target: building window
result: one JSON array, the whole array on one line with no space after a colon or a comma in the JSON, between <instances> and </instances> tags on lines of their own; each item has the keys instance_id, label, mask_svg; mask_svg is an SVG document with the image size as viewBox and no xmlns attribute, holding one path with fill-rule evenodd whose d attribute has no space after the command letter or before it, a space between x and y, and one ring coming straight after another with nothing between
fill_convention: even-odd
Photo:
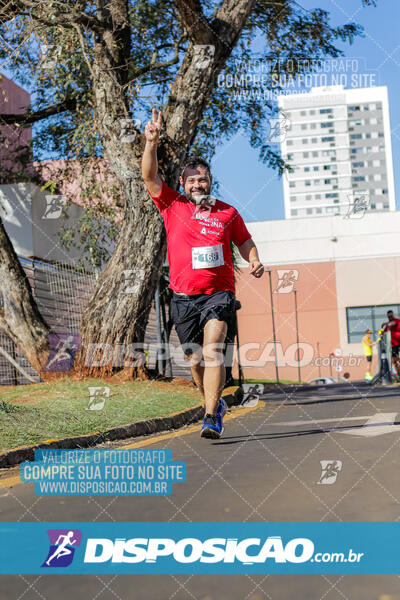
<instances>
[{"instance_id":1,"label":"building window","mask_svg":"<svg viewBox=\"0 0 400 600\"><path fill-rule=\"evenodd\" d=\"M311 123L310 125L310 129L316 129L316 123Z\"/></svg>"},{"instance_id":2,"label":"building window","mask_svg":"<svg viewBox=\"0 0 400 600\"><path fill-rule=\"evenodd\" d=\"M302 116L306 116L306 111L300 111L300 115Z\"/></svg>"},{"instance_id":3,"label":"building window","mask_svg":"<svg viewBox=\"0 0 400 600\"><path fill-rule=\"evenodd\" d=\"M290 188L294 188L296 184L294 183L296 182L289 182L289 186Z\"/></svg>"},{"instance_id":4,"label":"building window","mask_svg":"<svg viewBox=\"0 0 400 600\"><path fill-rule=\"evenodd\" d=\"M309 152L303 152L303 158L308 158L309 156Z\"/></svg>"},{"instance_id":5,"label":"building window","mask_svg":"<svg viewBox=\"0 0 400 600\"><path fill-rule=\"evenodd\" d=\"M325 196L325 198L329 199L330 198L338 198L338 193L326 193Z\"/></svg>"},{"instance_id":6,"label":"building window","mask_svg":"<svg viewBox=\"0 0 400 600\"><path fill-rule=\"evenodd\" d=\"M318 139L317 141L317 138L312 138L311 141L313 143L317 143Z\"/></svg>"},{"instance_id":7,"label":"building window","mask_svg":"<svg viewBox=\"0 0 400 600\"><path fill-rule=\"evenodd\" d=\"M311 186L311 181L307 180L305 182L305 186L307 186L307 187Z\"/></svg>"},{"instance_id":8,"label":"building window","mask_svg":"<svg viewBox=\"0 0 400 600\"><path fill-rule=\"evenodd\" d=\"M311 208L307 208L306 210L306 214L308 215L312 214L313 210Z\"/></svg>"},{"instance_id":9,"label":"building window","mask_svg":"<svg viewBox=\"0 0 400 600\"><path fill-rule=\"evenodd\" d=\"M336 139L332 136L327 136L329 137L323 137L321 138L321 142L332 142Z\"/></svg>"},{"instance_id":10,"label":"building window","mask_svg":"<svg viewBox=\"0 0 400 600\"><path fill-rule=\"evenodd\" d=\"M293 160L293 156L295 155L291 154L287 154L287 160Z\"/></svg>"},{"instance_id":11,"label":"building window","mask_svg":"<svg viewBox=\"0 0 400 600\"><path fill-rule=\"evenodd\" d=\"M310 167L304 167L304 171L307 172L309 172L310 171Z\"/></svg>"},{"instance_id":12,"label":"building window","mask_svg":"<svg viewBox=\"0 0 400 600\"><path fill-rule=\"evenodd\" d=\"M306 200L311 200L312 199L312 195L306 195Z\"/></svg>"},{"instance_id":13,"label":"building window","mask_svg":"<svg viewBox=\"0 0 400 600\"><path fill-rule=\"evenodd\" d=\"M371 329L373 333L371 337L376 338L382 323L387 321L387 311L392 309L397 317L399 315L400 305L396 304L389 305L353 307L346 308L348 343L360 343L367 329Z\"/></svg>"},{"instance_id":14,"label":"building window","mask_svg":"<svg viewBox=\"0 0 400 600\"><path fill-rule=\"evenodd\" d=\"M330 108L326 108L324 109L320 109L320 114L327 114L332 113L332 109Z\"/></svg>"},{"instance_id":15,"label":"building window","mask_svg":"<svg viewBox=\"0 0 400 600\"><path fill-rule=\"evenodd\" d=\"M307 128L307 124L301 124L301 128L302 130L306 130Z\"/></svg>"},{"instance_id":16,"label":"building window","mask_svg":"<svg viewBox=\"0 0 400 600\"><path fill-rule=\"evenodd\" d=\"M366 181L366 180L365 176L357 176L352 179L355 181Z\"/></svg>"},{"instance_id":17,"label":"building window","mask_svg":"<svg viewBox=\"0 0 400 600\"><path fill-rule=\"evenodd\" d=\"M310 115L315 115L315 110L310 110Z\"/></svg>"},{"instance_id":18,"label":"building window","mask_svg":"<svg viewBox=\"0 0 400 600\"><path fill-rule=\"evenodd\" d=\"M350 139L360 139L362 138L362 134L351 134L350 137Z\"/></svg>"},{"instance_id":19,"label":"building window","mask_svg":"<svg viewBox=\"0 0 400 600\"><path fill-rule=\"evenodd\" d=\"M351 111L356 111L360 110L360 106L358 105L354 105L356 106L350 106L347 108Z\"/></svg>"},{"instance_id":20,"label":"building window","mask_svg":"<svg viewBox=\"0 0 400 600\"><path fill-rule=\"evenodd\" d=\"M290 201L293 202L297 200L297 197L295 196L290 196Z\"/></svg>"},{"instance_id":21,"label":"building window","mask_svg":"<svg viewBox=\"0 0 400 600\"><path fill-rule=\"evenodd\" d=\"M315 197L316 200L320 200L321 198L321 194L316 194Z\"/></svg>"},{"instance_id":22,"label":"building window","mask_svg":"<svg viewBox=\"0 0 400 600\"><path fill-rule=\"evenodd\" d=\"M318 157L318 152L317 151L313 151L312 153L312 157Z\"/></svg>"},{"instance_id":23,"label":"building window","mask_svg":"<svg viewBox=\"0 0 400 600\"><path fill-rule=\"evenodd\" d=\"M323 122L319 125L321 125L321 128L327 128L332 126L332 123L330 122Z\"/></svg>"},{"instance_id":24,"label":"building window","mask_svg":"<svg viewBox=\"0 0 400 600\"><path fill-rule=\"evenodd\" d=\"M322 209L320 208L316 208L316 212L317 214L321 214L322 213Z\"/></svg>"},{"instance_id":25,"label":"building window","mask_svg":"<svg viewBox=\"0 0 400 600\"><path fill-rule=\"evenodd\" d=\"M287 140L287 145L293 145L293 140Z\"/></svg>"},{"instance_id":26,"label":"building window","mask_svg":"<svg viewBox=\"0 0 400 600\"><path fill-rule=\"evenodd\" d=\"M315 171L319 171L319 166L314 166L313 169Z\"/></svg>"},{"instance_id":27,"label":"building window","mask_svg":"<svg viewBox=\"0 0 400 600\"><path fill-rule=\"evenodd\" d=\"M307 138L303 138L302 140L302 144L307 144L308 143L308 139Z\"/></svg>"},{"instance_id":28,"label":"building window","mask_svg":"<svg viewBox=\"0 0 400 600\"><path fill-rule=\"evenodd\" d=\"M291 212L291 216L297 216L298 211L296 210L298 209L292 209Z\"/></svg>"}]
</instances>

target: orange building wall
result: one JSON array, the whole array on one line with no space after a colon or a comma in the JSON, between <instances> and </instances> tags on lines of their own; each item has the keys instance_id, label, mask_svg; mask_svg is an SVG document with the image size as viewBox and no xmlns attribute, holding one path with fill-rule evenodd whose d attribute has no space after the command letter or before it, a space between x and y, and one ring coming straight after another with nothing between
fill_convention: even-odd
<instances>
[{"instance_id":1,"label":"orange building wall","mask_svg":"<svg viewBox=\"0 0 400 600\"><path fill-rule=\"evenodd\" d=\"M276 290L278 283L278 270L293 270L298 276L295 286L297 290L299 333L299 342L307 345L304 360L309 364L301 366L301 380L305 381L323 375L330 375L330 366L319 367L314 362L318 354L318 341L320 350L320 356L328 358L330 353L340 346L335 270L335 264L331 262L314 263L276 266L271 269L272 289ZM249 275L249 269L242 269L236 280L236 296L243 306L238 313L239 335L244 376L250 379L275 379L275 368L273 346L269 277L266 273L258 280ZM281 344L282 352L278 351L279 361L279 379L297 381L298 377L296 342L294 299L294 292L282 293L283 289L273 295L277 345ZM267 355L264 365L246 365L246 357L251 360L259 359L268 342ZM259 343L261 348L247 351L244 346L250 343ZM343 372L350 371L344 364ZM333 365L333 372L336 377L337 373Z\"/></svg>"}]
</instances>

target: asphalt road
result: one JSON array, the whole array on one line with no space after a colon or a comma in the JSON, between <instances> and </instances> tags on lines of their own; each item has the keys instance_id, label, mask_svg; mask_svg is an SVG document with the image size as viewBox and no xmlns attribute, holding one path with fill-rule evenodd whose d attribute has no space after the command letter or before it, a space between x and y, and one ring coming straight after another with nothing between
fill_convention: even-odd
<instances>
[{"instance_id":1,"label":"asphalt road","mask_svg":"<svg viewBox=\"0 0 400 600\"><path fill-rule=\"evenodd\" d=\"M225 420L225 434L219 441L200 439L198 424L179 431L139 440L126 440L117 446L128 445L172 449L174 460L184 460L187 466L187 482L174 485L173 495L166 497L40 497L34 495L32 483L4 487L5 479L19 471L2 473L0 492L0 521L272 521L395 521L399 519L400 477L400 399L399 388L373 388L363 385L345 384L312 389L287 388L261 396L257 406L233 409ZM1 575L0 580L0 598L10 600L70 600L153 599L168 600L282 600L336 600L340 598L351 600L400 600L400 576L248 575L90 575ZM331 468L323 470L320 461L327 461Z\"/></svg>"}]
</instances>

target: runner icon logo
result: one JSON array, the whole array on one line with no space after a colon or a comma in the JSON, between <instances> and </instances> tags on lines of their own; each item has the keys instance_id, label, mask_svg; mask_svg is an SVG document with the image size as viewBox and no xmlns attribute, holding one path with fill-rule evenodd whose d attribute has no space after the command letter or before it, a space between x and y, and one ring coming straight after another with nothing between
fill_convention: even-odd
<instances>
[{"instance_id":1,"label":"runner icon logo","mask_svg":"<svg viewBox=\"0 0 400 600\"><path fill-rule=\"evenodd\" d=\"M320 462L322 471L318 484L329 484L327 485L333 484L336 482L338 475L342 468L342 461L338 460L321 460Z\"/></svg>"},{"instance_id":2,"label":"runner icon logo","mask_svg":"<svg viewBox=\"0 0 400 600\"><path fill-rule=\"evenodd\" d=\"M85 410L103 410L106 400L110 397L110 387L89 387L89 392L90 396L88 405Z\"/></svg>"},{"instance_id":3,"label":"runner icon logo","mask_svg":"<svg viewBox=\"0 0 400 600\"><path fill-rule=\"evenodd\" d=\"M44 562L41 566L44 567L67 567L72 563L74 556L75 548L80 546L82 538L82 532L79 530L56 529L52 530L47 530L50 542L50 546L48 554Z\"/></svg>"},{"instance_id":4,"label":"runner icon logo","mask_svg":"<svg viewBox=\"0 0 400 600\"><path fill-rule=\"evenodd\" d=\"M295 283L298 280L299 274L298 270L292 269L287 269L283 270L279 269L277 270L278 280L277 285L273 293L289 293L293 291Z\"/></svg>"},{"instance_id":5,"label":"runner icon logo","mask_svg":"<svg viewBox=\"0 0 400 600\"><path fill-rule=\"evenodd\" d=\"M252 383L248 384L242 384L243 394L243 398L241 404L243 406L249 407L253 407L258 406L259 396L263 394L264 388L263 384L257 384Z\"/></svg>"}]
</instances>

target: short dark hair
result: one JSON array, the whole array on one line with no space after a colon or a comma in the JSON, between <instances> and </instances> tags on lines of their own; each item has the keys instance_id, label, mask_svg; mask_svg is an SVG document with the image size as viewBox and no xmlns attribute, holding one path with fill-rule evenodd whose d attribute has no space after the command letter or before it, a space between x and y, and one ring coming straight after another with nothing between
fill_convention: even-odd
<instances>
[{"instance_id":1,"label":"short dark hair","mask_svg":"<svg viewBox=\"0 0 400 600\"><path fill-rule=\"evenodd\" d=\"M193 169L199 166L203 167L207 170L209 175L211 176L211 172L210 167L208 161L201 157L197 156L192 156L187 158L185 162L181 171L181 176L183 180L184 178L184 173L186 169L187 168L191 168Z\"/></svg>"},{"instance_id":2,"label":"short dark hair","mask_svg":"<svg viewBox=\"0 0 400 600\"><path fill-rule=\"evenodd\" d=\"M387 311L387 314L392 313L393 313L393 310L391 309Z\"/></svg>"}]
</instances>

